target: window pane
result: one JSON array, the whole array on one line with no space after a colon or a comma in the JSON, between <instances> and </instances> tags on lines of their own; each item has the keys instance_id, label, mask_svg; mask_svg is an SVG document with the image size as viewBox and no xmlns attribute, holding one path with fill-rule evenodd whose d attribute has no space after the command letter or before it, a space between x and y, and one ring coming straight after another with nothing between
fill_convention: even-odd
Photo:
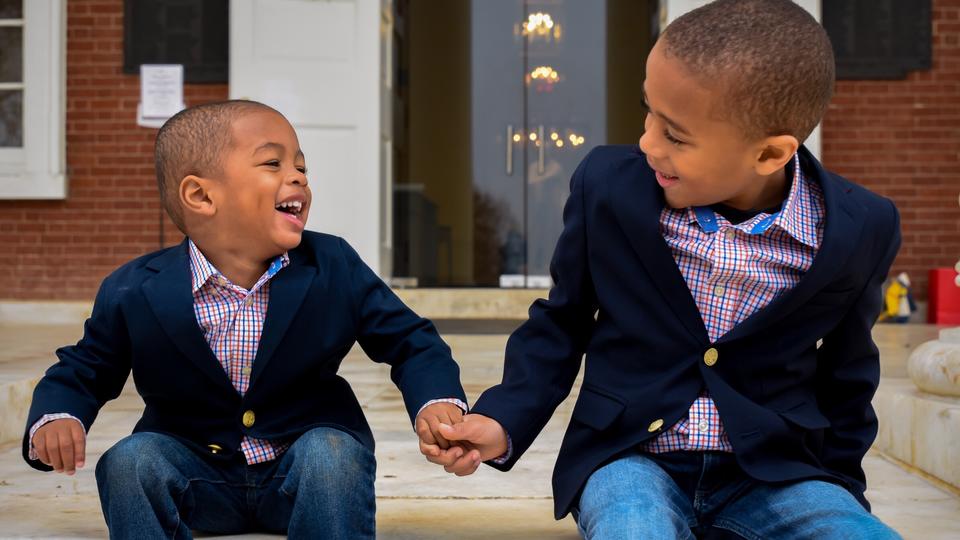
<instances>
[{"instance_id":1,"label":"window pane","mask_svg":"<svg viewBox=\"0 0 960 540\"><path fill-rule=\"evenodd\" d=\"M0 27L0 82L22 82L22 62L23 56L22 27Z\"/></svg>"},{"instance_id":2,"label":"window pane","mask_svg":"<svg viewBox=\"0 0 960 540\"><path fill-rule=\"evenodd\" d=\"M23 18L22 9L22 0L0 0L0 18L19 19Z\"/></svg>"},{"instance_id":3,"label":"window pane","mask_svg":"<svg viewBox=\"0 0 960 540\"><path fill-rule=\"evenodd\" d=\"M22 91L18 90L14 91L0 91L0 147L22 147L22 126L23 122L22 109Z\"/></svg>"}]
</instances>

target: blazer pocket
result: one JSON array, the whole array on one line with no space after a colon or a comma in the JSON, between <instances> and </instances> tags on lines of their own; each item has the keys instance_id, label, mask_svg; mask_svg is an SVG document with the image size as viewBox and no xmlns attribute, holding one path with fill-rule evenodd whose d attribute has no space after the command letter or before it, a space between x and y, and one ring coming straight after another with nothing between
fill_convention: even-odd
<instances>
[{"instance_id":1,"label":"blazer pocket","mask_svg":"<svg viewBox=\"0 0 960 540\"><path fill-rule=\"evenodd\" d=\"M809 300L809 304L816 305L837 306L842 305L851 298L852 294L858 289L852 287L843 289L824 289L819 291Z\"/></svg>"},{"instance_id":2,"label":"blazer pocket","mask_svg":"<svg viewBox=\"0 0 960 540\"><path fill-rule=\"evenodd\" d=\"M588 387L582 387L572 414L573 419L594 429L600 431L607 429L624 411L625 405L622 401L607 394L599 392Z\"/></svg>"},{"instance_id":3,"label":"blazer pocket","mask_svg":"<svg viewBox=\"0 0 960 540\"><path fill-rule=\"evenodd\" d=\"M831 425L829 420L818 410L816 406L808 402L801 402L778 412L778 414L790 422L798 426L811 430L823 429L827 428Z\"/></svg>"}]
</instances>

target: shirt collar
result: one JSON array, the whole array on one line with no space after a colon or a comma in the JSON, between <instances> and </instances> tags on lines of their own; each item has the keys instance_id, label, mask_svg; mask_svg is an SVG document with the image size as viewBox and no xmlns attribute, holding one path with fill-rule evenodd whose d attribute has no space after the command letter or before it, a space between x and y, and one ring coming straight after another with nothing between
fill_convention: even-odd
<instances>
[{"instance_id":1,"label":"shirt collar","mask_svg":"<svg viewBox=\"0 0 960 540\"><path fill-rule=\"evenodd\" d=\"M781 212L772 225L782 229L799 242L816 249L818 242L816 231L817 216L814 215L814 205L811 198L811 189L807 179L802 170L798 154L794 156L792 160L794 172L793 182L788 196L783 205Z\"/></svg>"},{"instance_id":2,"label":"shirt collar","mask_svg":"<svg viewBox=\"0 0 960 540\"><path fill-rule=\"evenodd\" d=\"M817 248L816 217L814 213L814 206L811 201L811 188L800 166L799 156L795 154L791 160L793 175L793 181L787 197L783 204L779 213L769 228L778 227L783 230L796 240L810 247ZM758 215L736 226L738 228L748 231L769 214L758 214ZM687 207L686 212L686 218L689 225L699 224L694 207Z\"/></svg>"},{"instance_id":3,"label":"shirt collar","mask_svg":"<svg viewBox=\"0 0 960 540\"><path fill-rule=\"evenodd\" d=\"M198 248L192 240L188 239L191 268L192 286L192 292L196 294L209 280L214 279L221 282L219 283L234 285L214 267ZM283 268L287 266L290 261L288 252L284 252L273 260L265 273L259 278L257 282L251 289L253 292L274 276Z\"/></svg>"}]
</instances>

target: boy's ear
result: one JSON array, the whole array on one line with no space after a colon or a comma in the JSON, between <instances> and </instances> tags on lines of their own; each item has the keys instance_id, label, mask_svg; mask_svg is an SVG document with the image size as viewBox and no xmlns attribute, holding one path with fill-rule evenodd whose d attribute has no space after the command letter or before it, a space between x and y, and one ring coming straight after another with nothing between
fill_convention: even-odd
<instances>
[{"instance_id":1,"label":"boy's ear","mask_svg":"<svg viewBox=\"0 0 960 540\"><path fill-rule=\"evenodd\" d=\"M213 216L216 212L216 206L210 192L211 180L192 175L187 175L181 181L179 187L179 195L180 203L185 213L197 214L204 216Z\"/></svg>"},{"instance_id":2,"label":"boy's ear","mask_svg":"<svg viewBox=\"0 0 960 540\"><path fill-rule=\"evenodd\" d=\"M791 135L778 135L765 138L762 142L760 152L755 164L756 172L762 176L768 176L784 168L797 151L799 147L799 143L797 139Z\"/></svg>"}]
</instances>

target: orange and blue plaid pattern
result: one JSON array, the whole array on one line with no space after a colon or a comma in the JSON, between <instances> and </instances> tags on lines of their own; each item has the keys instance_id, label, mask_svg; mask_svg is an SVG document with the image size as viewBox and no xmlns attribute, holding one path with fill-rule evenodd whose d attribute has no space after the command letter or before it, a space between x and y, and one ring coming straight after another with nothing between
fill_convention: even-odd
<instances>
[{"instance_id":1,"label":"orange and blue plaid pattern","mask_svg":"<svg viewBox=\"0 0 960 540\"><path fill-rule=\"evenodd\" d=\"M770 222L769 227L758 226L771 219L771 214L761 213L740 224L732 224L719 214L715 214L715 223L708 227L698 221L697 212L692 208L680 209L664 208L660 220L662 235L670 248L701 315L710 340L714 342L783 293L795 286L810 267L822 240L825 211L822 190L817 183L804 177L796 155L793 159L793 180L789 194L780 211ZM702 393L691 406L686 417L643 447L649 452L658 453L682 450L701 451L733 451L715 404L708 394Z\"/></svg>"},{"instance_id":2,"label":"orange and blue plaid pattern","mask_svg":"<svg viewBox=\"0 0 960 540\"><path fill-rule=\"evenodd\" d=\"M242 395L247 391L266 316L269 299L269 282L280 270L289 264L289 258L286 253L276 258L267 270L249 290L233 284L208 261L193 242L189 240L189 248L195 316L205 338L236 390ZM289 443L260 439L244 436L240 448L248 464L260 463L276 459L289 447Z\"/></svg>"}]
</instances>

